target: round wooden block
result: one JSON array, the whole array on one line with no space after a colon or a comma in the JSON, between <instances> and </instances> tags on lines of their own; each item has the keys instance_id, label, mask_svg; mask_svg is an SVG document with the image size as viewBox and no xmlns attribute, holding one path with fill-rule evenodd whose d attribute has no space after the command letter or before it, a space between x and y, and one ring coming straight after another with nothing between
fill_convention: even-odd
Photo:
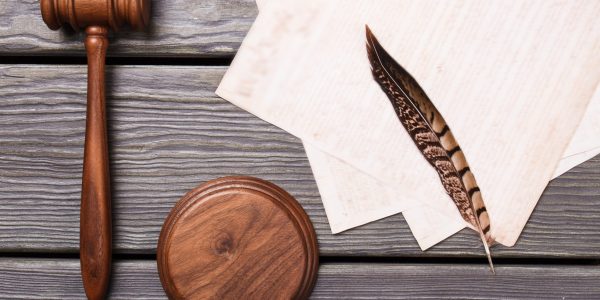
<instances>
[{"instance_id":1,"label":"round wooden block","mask_svg":"<svg viewBox=\"0 0 600 300\"><path fill-rule=\"evenodd\" d=\"M167 295L172 299L193 299L206 298L229 299L295 299L308 298L316 280L318 268L318 250L315 233L308 216L292 196L272 183L252 177L235 176L217 179L206 183L187 193L174 207L163 225L158 244L157 260L160 278Z\"/></svg>"}]
</instances>

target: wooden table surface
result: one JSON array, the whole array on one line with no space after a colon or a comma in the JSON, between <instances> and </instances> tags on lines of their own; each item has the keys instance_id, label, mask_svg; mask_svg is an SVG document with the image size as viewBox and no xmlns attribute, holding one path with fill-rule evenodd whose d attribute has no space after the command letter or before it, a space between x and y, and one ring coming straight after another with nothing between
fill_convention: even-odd
<instances>
[{"instance_id":1,"label":"wooden table surface","mask_svg":"<svg viewBox=\"0 0 600 300\"><path fill-rule=\"evenodd\" d=\"M321 260L318 283L311 297L317 298L496 298L600 298L600 156L581 165L550 183L515 248L497 246L492 249L497 269L497 275L490 274L478 237L470 232L462 232L422 253L400 214L336 235L331 234L311 170L301 143L298 139L217 97L214 90L257 14L254 0L172 0L154 2L152 25L148 33L121 32L111 39L107 72L107 92L113 199L114 265L110 297L116 299L165 298L157 274L155 258L157 240L162 222L176 201L187 191L201 183L220 176L239 174L256 176L275 182L297 198L309 215L317 231ZM86 93L86 67L81 33L51 32L40 19L39 0L0 0L0 298L64 299L83 298L78 259L79 209Z\"/></svg>"}]
</instances>

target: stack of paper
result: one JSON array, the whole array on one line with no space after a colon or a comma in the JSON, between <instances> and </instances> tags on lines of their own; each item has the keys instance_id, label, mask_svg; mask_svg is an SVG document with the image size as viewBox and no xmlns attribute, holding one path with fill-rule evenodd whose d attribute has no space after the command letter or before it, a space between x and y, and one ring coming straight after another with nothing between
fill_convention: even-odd
<instances>
[{"instance_id":1,"label":"stack of paper","mask_svg":"<svg viewBox=\"0 0 600 300\"><path fill-rule=\"evenodd\" d=\"M467 158L478 182L491 219L492 234L498 242L510 247L514 244L549 180L600 152L600 123L597 116L600 111L600 24L600 2L594 1L387 1L263 1L259 3L261 12L216 93L253 114L290 132L303 140L333 233L338 232L397 213L402 212L421 248L425 250L466 226L452 201L445 193L436 173L421 155L398 120L387 98L372 78L365 47L365 24L369 25L387 51L415 77L447 121Z\"/></svg>"}]
</instances>

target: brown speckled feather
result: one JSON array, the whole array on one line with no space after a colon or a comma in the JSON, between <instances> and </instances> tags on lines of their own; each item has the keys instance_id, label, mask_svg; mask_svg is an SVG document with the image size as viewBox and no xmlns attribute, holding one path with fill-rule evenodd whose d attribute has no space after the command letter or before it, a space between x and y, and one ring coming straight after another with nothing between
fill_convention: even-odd
<instances>
[{"instance_id":1,"label":"brown speckled feather","mask_svg":"<svg viewBox=\"0 0 600 300\"><path fill-rule=\"evenodd\" d=\"M464 220L468 222L480 235L486 251L492 272L494 271L488 245L492 244L493 240L490 234L490 220L483 201L481 193L464 155L448 126L442 116L413 77L398 64L385 50L376 39L370 29L366 25L367 50L372 72L374 78L389 98L400 121L420 151L429 163L435 168L448 195L452 198Z\"/></svg>"}]
</instances>

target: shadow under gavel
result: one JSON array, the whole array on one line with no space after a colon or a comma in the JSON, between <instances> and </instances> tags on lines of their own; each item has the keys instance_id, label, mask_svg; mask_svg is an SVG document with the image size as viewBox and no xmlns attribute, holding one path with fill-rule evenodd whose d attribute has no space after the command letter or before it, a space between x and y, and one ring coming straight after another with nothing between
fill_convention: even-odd
<instances>
[{"instance_id":1,"label":"shadow under gavel","mask_svg":"<svg viewBox=\"0 0 600 300\"><path fill-rule=\"evenodd\" d=\"M89 299L101 299L105 297L109 283L111 264L111 204L105 97L105 61L108 44L108 34L109 28L116 31L126 24L137 30L145 29L150 19L150 0L41 0L41 9L43 20L51 30L57 30L66 24L77 31L82 29L86 31L85 46L87 54L88 70L86 127L80 214L80 258L83 283L86 294Z\"/></svg>"}]
</instances>

